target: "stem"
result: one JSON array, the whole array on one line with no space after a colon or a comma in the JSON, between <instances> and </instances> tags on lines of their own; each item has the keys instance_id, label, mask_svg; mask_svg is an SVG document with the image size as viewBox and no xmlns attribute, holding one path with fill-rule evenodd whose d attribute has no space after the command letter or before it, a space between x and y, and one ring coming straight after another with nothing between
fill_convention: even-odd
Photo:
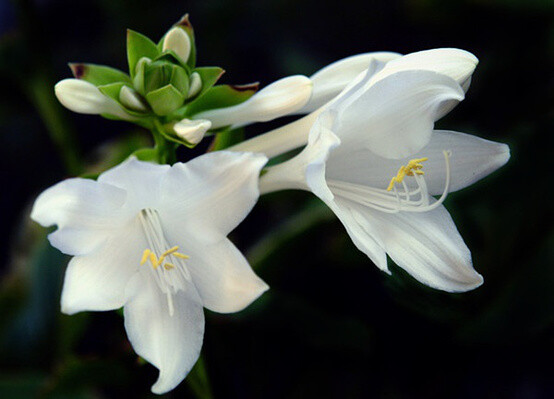
<instances>
[{"instance_id":1,"label":"stem","mask_svg":"<svg viewBox=\"0 0 554 399\"><path fill-rule=\"evenodd\" d=\"M255 152L262 153L271 158L307 144L310 129L322 109L321 108L287 125L286 125L233 146L227 148L228 151Z\"/></svg>"},{"instance_id":2,"label":"stem","mask_svg":"<svg viewBox=\"0 0 554 399\"><path fill-rule=\"evenodd\" d=\"M157 152L157 157L158 163L163 164L172 164L176 162L176 146L164 138L164 130L163 126L159 120L156 118L153 119L154 129L151 130L154 140L155 144L155 148Z\"/></svg>"},{"instance_id":3,"label":"stem","mask_svg":"<svg viewBox=\"0 0 554 399\"><path fill-rule=\"evenodd\" d=\"M196 363L186 379L189 387L194 394L195 397L199 399L212 399L213 397L205 365L204 359L201 354Z\"/></svg>"}]
</instances>

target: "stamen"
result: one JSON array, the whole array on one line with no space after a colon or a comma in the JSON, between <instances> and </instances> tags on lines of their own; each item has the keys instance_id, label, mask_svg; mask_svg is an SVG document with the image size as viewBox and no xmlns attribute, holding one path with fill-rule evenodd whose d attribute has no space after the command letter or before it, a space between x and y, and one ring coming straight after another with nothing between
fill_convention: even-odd
<instances>
[{"instance_id":1,"label":"stamen","mask_svg":"<svg viewBox=\"0 0 554 399\"><path fill-rule=\"evenodd\" d=\"M386 191L391 191L396 183L402 183L405 177L408 176L424 175L424 173L421 169L423 168L422 162L428 161L428 157L423 158L415 159L410 160L406 166L401 166L398 171L396 176L392 178Z\"/></svg>"},{"instance_id":2,"label":"stamen","mask_svg":"<svg viewBox=\"0 0 554 399\"><path fill-rule=\"evenodd\" d=\"M145 249L142 256L140 263L140 265L143 265L148 259L149 255L151 251L149 249Z\"/></svg>"}]
</instances>

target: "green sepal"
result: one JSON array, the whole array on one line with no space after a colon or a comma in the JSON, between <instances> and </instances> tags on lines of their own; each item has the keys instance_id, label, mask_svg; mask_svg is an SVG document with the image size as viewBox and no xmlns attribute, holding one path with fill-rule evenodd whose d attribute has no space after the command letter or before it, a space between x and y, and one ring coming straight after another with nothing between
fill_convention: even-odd
<instances>
[{"instance_id":1,"label":"green sepal","mask_svg":"<svg viewBox=\"0 0 554 399\"><path fill-rule=\"evenodd\" d=\"M197 72L201 79L201 90L195 95L194 99L197 99L207 92L211 88L212 88L225 72L225 70L219 67L201 67L199 68L195 68L191 73Z\"/></svg>"},{"instance_id":2,"label":"green sepal","mask_svg":"<svg viewBox=\"0 0 554 399\"><path fill-rule=\"evenodd\" d=\"M216 134L211 145L210 146L209 151L216 151L223 150L235 144L242 142L244 139L244 128L231 129L227 127Z\"/></svg>"},{"instance_id":3,"label":"green sepal","mask_svg":"<svg viewBox=\"0 0 554 399\"><path fill-rule=\"evenodd\" d=\"M83 80L93 84L96 86L104 85L117 82L122 82L131 84L131 80L129 76L120 70L106 66L94 64L80 63L69 63L69 66L75 78Z\"/></svg>"},{"instance_id":4,"label":"green sepal","mask_svg":"<svg viewBox=\"0 0 554 399\"><path fill-rule=\"evenodd\" d=\"M146 94L146 99L156 114L161 116L170 114L182 105L185 98L181 92L172 85L170 84Z\"/></svg>"},{"instance_id":5,"label":"green sepal","mask_svg":"<svg viewBox=\"0 0 554 399\"><path fill-rule=\"evenodd\" d=\"M182 145L183 145L189 148L193 148L197 146L197 144L193 144L183 139L176 135L171 133L164 130L165 131L161 131L161 133L166 140Z\"/></svg>"},{"instance_id":6,"label":"green sepal","mask_svg":"<svg viewBox=\"0 0 554 399\"><path fill-rule=\"evenodd\" d=\"M214 86L209 89L200 97L199 97L189 104L187 106L183 111L186 116L190 116L206 110L229 107L242 103L247 100L255 94L258 88L258 83L240 86L234 85L220 85Z\"/></svg>"},{"instance_id":7,"label":"green sepal","mask_svg":"<svg viewBox=\"0 0 554 399\"><path fill-rule=\"evenodd\" d=\"M147 57L154 60L160 53L155 43L145 36L128 28L127 33L127 55L130 75L133 79L136 72L135 70L138 60L143 57Z\"/></svg>"},{"instance_id":8,"label":"green sepal","mask_svg":"<svg viewBox=\"0 0 554 399\"><path fill-rule=\"evenodd\" d=\"M178 90L182 93L185 99L189 89L189 77L186 71L182 68L178 66L173 66L173 69L170 80L170 84L174 86Z\"/></svg>"},{"instance_id":9,"label":"green sepal","mask_svg":"<svg viewBox=\"0 0 554 399\"><path fill-rule=\"evenodd\" d=\"M157 56L153 61L160 61L167 62L173 64L175 64L183 68L188 72L190 73L191 67L182 61L182 59L172 50L166 50L166 51Z\"/></svg>"}]
</instances>

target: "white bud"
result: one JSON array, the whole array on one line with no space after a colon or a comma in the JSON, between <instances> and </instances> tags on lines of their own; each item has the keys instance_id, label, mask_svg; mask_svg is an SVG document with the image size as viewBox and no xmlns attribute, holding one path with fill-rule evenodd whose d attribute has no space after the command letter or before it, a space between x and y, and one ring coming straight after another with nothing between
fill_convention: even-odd
<instances>
[{"instance_id":1,"label":"white bud","mask_svg":"<svg viewBox=\"0 0 554 399\"><path fill-rule=\"evenodd\" d=\"M270 121L276 118L290 114L302 108L310 99L312 92L312 83L310 79L301 75L296 75L281 79L271 84L260 91L243 103L234 106L212 110L200 113L198 117L211 120L213 128L217 128L229 125L237 127L246 125L250 123Z\"/></svg>"},{"instance_id":2,"label":"white bud","mask_svg":"<svg viewBox=\"0 0 554 399\"><path fill-rule=\"evenodd\" d=\"M173 129L178 136L188 142L192 144L196 144L200 142L204 136L207 131L212 127L212 123L208 120L199 119L195 120L184 119L174 124Z\"/></svg>"},{"instance_id":3,"label":"white bud","mask_svg":"<svg viewBox=\"0 0 554 399\"><path fill-rule=\"evenodd\" d=\"M126 107L131 110L142 112L146 112L148 110L143 99L138 92L133 89L123 85L119 93L119 101Z\"/></svg>"},{"instance_id":4,"label":"white bud","mask_svg":"<svg viewBox=\"0 0 554 399\"><path fill-rule=\"evenodd\" d=\"M117 102L101 93L97 87L87 81L76 79L65 79L55 84L55 94L61 104L70 110L78 113L87 114L109 114L127 120L136 119L124 111L124 110Z\"/></svg>"},{"instance_id":5,"label":"white bud","mask_svg":"<svg viewBox=\"0 0 554 399\"><path fill-rule=\"evenodd\" d=\"M188 35L182 28L174 27L167 33L164 39L163 44L162 50L164 51L171 50L181 58L183 62L187 62L190 55L191 49L191 43L190 39Z\"/></svg>"},{"instance_id":6,"label":"white bud","mask_svg":"<svg viewBox=\"0 0 554 399\"><path fill-rule=\"evenodd\" d=\"M200 75L196 72L193 72L190 77L190 87L187 95L187 99L191 98L197 95L200 91L202 87L202 83Z\"/></svg>"}]
</instances>

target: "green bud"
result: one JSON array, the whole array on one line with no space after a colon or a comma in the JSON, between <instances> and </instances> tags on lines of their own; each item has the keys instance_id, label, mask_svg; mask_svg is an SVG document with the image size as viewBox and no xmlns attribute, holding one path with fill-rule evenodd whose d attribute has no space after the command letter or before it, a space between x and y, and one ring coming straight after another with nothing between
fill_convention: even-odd
<instances>
[{"instance_id":1,"label":"green bud","mask_svg":"<svg viewBox=\"0 0 554 399\"><path fill-rule=\"evenodd\" d=\"M136 65L136 69L135 74L133 81L133 86L140 94L145 95L145 70L146 66L150 64L151 60L146 57L142 57Z\"/></svg>"},{"instance_id":2,"label":"green bud","mask_svg":"<svg viewBox=\"0 0 554 399\"><path fill-rule=\"evenodd\" d=\"M151 91L146 94L146 98L153 110L157 115L164 116L169 114L183 105L185 98L183 94L172 85L170 84L153 91Z\"/></svg>"}]
</instances>

